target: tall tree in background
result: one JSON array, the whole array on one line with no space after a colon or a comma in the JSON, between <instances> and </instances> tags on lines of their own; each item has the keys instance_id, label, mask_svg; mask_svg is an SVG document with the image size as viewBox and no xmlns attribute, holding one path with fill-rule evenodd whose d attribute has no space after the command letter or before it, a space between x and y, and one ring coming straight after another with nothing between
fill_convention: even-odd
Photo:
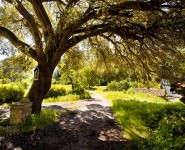
<instances>
[{"instance_id":1,"label":"tall tree in background","mask_svg":"<svg viewBox=\"0 0 185 150\"><path fill-rule=\"evenodd\" d=\"M184 42L185 14L185 5L183 0L116 0L32 0L4 0L2 4L0 4L0 36L1 36L7 39L16 47L18 51L34 59L38 63L38 67L40 72L39 79L34 81L28 93L29 99L33 102L32 107L33 113L40 113L42 101L50 88L53 71L59 62L62 55L71 48L85 39L96 36L100 36L111 42L114 46L115 51L129 63L132 67L134 63L130 57L128 60L128 55L133 55L143 67L147 68L147 62L152 62L152 58L160 58L159 51L168 50L174 51L177 47L183 46Z\"/></svg>"},{"instance_id":2,"label":"tall tree in background","mask_svg":"<svg viewBox=\"0 0 185 150\"><path fill-rule=\"evenodd\" d=\"M79 79L80 78L79 71L81 69L84 67L85 59L84 61L85 56L83 52L75 48L71 49L70 51L66 52L63 58L61 63L58 65L59 71L62 76L63 80L65 78L70 81L70 84L72 84L72 89L76 88L75 87L75 85Z\"/></svg>"}]
</instances>

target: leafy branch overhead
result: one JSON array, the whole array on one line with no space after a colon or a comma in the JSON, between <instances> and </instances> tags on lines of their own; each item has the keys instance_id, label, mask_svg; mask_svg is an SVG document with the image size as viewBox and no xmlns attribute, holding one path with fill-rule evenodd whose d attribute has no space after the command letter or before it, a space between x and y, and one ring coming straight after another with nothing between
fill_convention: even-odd
<instances>
[{"instance_id":1,"label":"leafy branch overhead","mask_svg":"<svg viewBox=\"0 0 185 150\"><path fill-rule=\"evenodd\" d=\"M22 1L18 0L4 0L5 7L2 6L0 24L0 35L6 38L16 47L22 52L39 62L43 58L49 57L50 60L58 60L62 55L66 51L86 38L101 35L110 39L115 40L115 35L122 38L123 42L127 41L128 39L142 41L146 42L148 47L154 46L153 42L158 41L160 47L162 47L173 39L173 41L181 42L183 41L175 39L183 35L184 27L184 11L185 5L182 1L156 0L144 1L146 0L130 1L113 1L107 0L103 1L71 0L36 0L38 1L30 0L26 0ZM34 43L34 45L29 45L22 41L26 37L31 36ZM6 18L9 10L11 14L16 12L15 18L3 20L5 16ZM6 21L12 21L7 25Z\"/></svg>"},{"instance_id":2,"label":"leafy branch overhead","mask_svg":"<svg viewBox=\"0 0 185 150\"><path fill-rule=\"evenodd\" d=\"M153 66L157 66L158 62L157 61L164 58L171 53L171 57L176 58L179 53L178 51L184 47L185 27L185 5L184 0L110 0L3 0L0 4L0 37L3 38L8 39L18 51L32 58L37 61L39 70L39 76L38 80L34 80L27 96L32 102L32 113L39 113L41 110L42 99L43 100L51 86L52 75L55 68L58 64L60 62L61 56L79 43L87 39L89 44L92 44L91 47L96 46L98 51L105 61L105 51L110 48L102 49L99 46L102 40L106 40L112 46L111 51L115 51L116 56L125 60L125 62L134 68L135 63L149 72Z\"/></svg>"}]
</instances>

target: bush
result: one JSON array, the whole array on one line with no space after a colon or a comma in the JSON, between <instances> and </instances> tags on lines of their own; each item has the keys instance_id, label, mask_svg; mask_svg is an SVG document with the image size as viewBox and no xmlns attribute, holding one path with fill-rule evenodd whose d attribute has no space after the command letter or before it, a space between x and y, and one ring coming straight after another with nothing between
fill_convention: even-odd
<instances>
[{"instance_id":1,"label":"bush","mask_svg":"<svg viewBox=\"0 0 185 150\"><path fill-rule=\"evenodd\" d=\"M68 93L73 94L80 95L80 99L88 99L92 97L90 96L89 91L88 93L85 89L78 85L79 86L75 86L74 90L73 88L71 92Z\"/></svg>"},{"instance_id":2,"label":"bush","mask_svg":"<svg viewBox=\"0 0 185 150\"><path fill-rule=\"evenodd\" d=\"M107 89L111 91L117 91L128 90L130 87L129 83L125 80L123 80L118 82L114 81L113 81L107 85Z\"/></svg>"},{"instance_id":3,"label":"bush","mask_svg":"<svg viewBox=\"0 0 185 150\"><path fill-rule=\"evenodd\" d=\"M46 96L46 98L51 97L65 96L66 94L66 90L62 87L64 86L58 85L52 85L52 86L48 92Z\"/></svg>"},{"instance_id":4,"label":"bush","mask_svg":"<svg viewBox=\"0 0 185 150\"><path fill-rule=\"evenodd\" d=\"M136 81L133 81L130 83L131 87L136 88L145 88L146 86L145 85L141 83Z\"/></svg>"},{"instance_id":5,"label":"bush","mask_svg":"<svg viewBox=\"0 0 185 150\"><path fill-rule=\"evenodd\" d=\"M0 87L0 102L4 102L2 103L9 102L15 102L20 101L21 97L22 99L24 95L24 89L20 87L13 84L1 84Z\"/></svg>"}]
</instances>

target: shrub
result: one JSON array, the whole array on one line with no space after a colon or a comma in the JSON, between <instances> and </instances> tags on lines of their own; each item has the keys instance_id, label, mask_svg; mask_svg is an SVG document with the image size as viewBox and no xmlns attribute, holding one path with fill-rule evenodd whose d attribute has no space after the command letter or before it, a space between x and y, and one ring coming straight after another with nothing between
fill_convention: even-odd
<instances>
[{"instance_id":1,"label":"shrub","mask_svg":"<svg viewBox=\"0 0 185 150\"><path fill-rule=\"evenodd\" d=\"M129 95L135 94L135 92L133 88L129 88L126 92L126 94L131 94Z\"/></svg>"},{"instance_id":2,"label":"shrub","mask_svg":"<svg viewBox=\"0 0 185 150\"><path fill-rule=\"evenodd\" d=\"M80 99L87 99L91 98L89 92L88 92L83 88L79 85L77 86L75 86L74 90L73 88L71 92L68 92L72 94L80 95Z\"/></svg>"},{"instance_id":3,"label":"shrub","mask_svg":"<svg viewBox=\"0 0 185 150\"><path fill-rule=\"evenodd\" d=\"M0 87L0 102L4 102L2 103L9 102L16 102L20 100L24 95L24 89L20 87L13 84L1 84Z\"/></svg>"},{"instance_id":4,"label":"shrub","mask_svg":"<svg viewBox=\"0 0 185 150\"><path fill-rule=\"evenodd\" d=\"M46 96L46 98L51 97L65 96L66 94L66 90L62 87L64 86L58 85L52 85L52 86L48 92Z\"/></svg>"},{"instance_id":5,"label":"shrub","mask_svg":"<svg viewBox=\"0 0 185 150\"><path fill-rule=\"evenodd\" d=\"M141 83L136 81L133 81L130 83L131 87L136 88L145 88L146 86L145 85Z\"/></svg>"},{"instance_id":6,"label":"shrub","mask_svg":"<svg viewBox=\"0 0 185 150\"><path fill-rule=\"evenodd\" d=\"M128 90L130 87L129 83L125 80L123 80L118 82L114 81L113 81L107 85L107 89L111 91L117 91Z\"/></svg>"}]
</instances>

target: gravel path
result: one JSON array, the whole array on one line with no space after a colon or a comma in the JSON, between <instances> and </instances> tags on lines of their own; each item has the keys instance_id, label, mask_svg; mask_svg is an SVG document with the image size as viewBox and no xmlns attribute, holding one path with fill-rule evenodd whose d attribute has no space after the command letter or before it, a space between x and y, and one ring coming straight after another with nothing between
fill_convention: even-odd
<instances>
[{"instance_id":1,"label":"gravel path","mask_svg":"<svg viewBox=\"0 0 185 150\"><path fill-rule=\"evenodd\" d=\"M82 100L70 103L65 102L57 103L43 103L43 109L49 108L56 109L62 111L69 111L70 113L60 115L58 122L47 127L46 128L37 130L34 132L13 136L7 137L0 137L0 149L25 150L122 150L125 143L127 143L126 139L122 138L122 133L119 126L114 117L110 108L110 102L104 98L99 95L92 94L92 99L86 100Z\"/></svg>"}]
</instances>

